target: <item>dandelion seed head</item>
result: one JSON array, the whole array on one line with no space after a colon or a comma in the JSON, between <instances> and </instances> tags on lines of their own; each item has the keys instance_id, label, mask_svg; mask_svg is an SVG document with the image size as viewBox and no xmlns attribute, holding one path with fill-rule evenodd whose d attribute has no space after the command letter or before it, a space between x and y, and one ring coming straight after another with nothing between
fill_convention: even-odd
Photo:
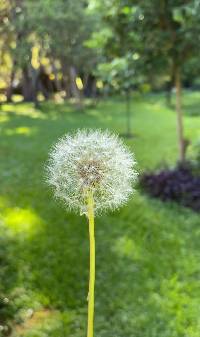
<instances>
[{"instance_id":1,"label":"dandelion seed head","mask_svg":"<svg viewBox=\"0 0 200 337\"><path fill-rule=\"evenodd\" d=\"M133 155L118 137L108 132L103 132L99 130L83 130L70 135L66 135L56 143L50 153L50 157L47 166L47 179L49 184L54 188L55 196L63 200L68 208L85 214L87 210L87 195L88 191L92 191L94 199L95 212L100 212L109 209L116 209L128 200L133 191L133 186L137 176L137 173L134 168L136 163Z\"/></svg>"}]
</instances>

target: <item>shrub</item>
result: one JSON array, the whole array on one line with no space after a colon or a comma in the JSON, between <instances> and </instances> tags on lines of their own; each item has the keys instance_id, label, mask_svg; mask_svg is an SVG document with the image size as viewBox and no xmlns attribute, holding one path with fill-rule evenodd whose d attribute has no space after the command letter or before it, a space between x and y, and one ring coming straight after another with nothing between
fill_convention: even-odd
<instances>
[{"instance_id":1,"label":"shrub","mask_svg":"<svg viewBox=\"0 0 200 337\"><path fill-rule=\"evenodd\" d=\"M140 182L141 187L150 195L153 197L159 198L163 201L174 201L184 206L189 207L196 211L200 211L200 175L195 175L191 164L187 163L187 164L178 165L175 169L164 169L157 173L146 173L141 177Z\"/></svg>"}]
</instances>

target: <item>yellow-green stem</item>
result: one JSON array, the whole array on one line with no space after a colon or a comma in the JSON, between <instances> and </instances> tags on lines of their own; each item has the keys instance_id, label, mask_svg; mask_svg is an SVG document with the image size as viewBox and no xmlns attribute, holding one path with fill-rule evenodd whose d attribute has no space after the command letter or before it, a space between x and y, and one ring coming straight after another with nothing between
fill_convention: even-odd
<instances>
[{"instance_id":1,"label":"yellow-green stem","mask_svg":"<svg viewBox=\"0 0 200 337\"><path fill-rule=\"evenodd\" d=\"M95 277L95 244L94 223L94 204L93 193L90 191L88 194L88 212L89 228L90 248L90 270L89 283L88 304L88 324L87 337L93 337L94 332L94 297Z\"/></svg>"}]
</instances>

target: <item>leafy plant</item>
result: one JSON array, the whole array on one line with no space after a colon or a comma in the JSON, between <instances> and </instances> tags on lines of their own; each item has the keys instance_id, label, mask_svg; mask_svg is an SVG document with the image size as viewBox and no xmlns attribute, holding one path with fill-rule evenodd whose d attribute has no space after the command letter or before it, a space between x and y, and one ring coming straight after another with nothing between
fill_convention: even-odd
<instances>
[{"instance_id":1,"label":"leafy plant","mask_svg":"<svg viewBox=\"0 0 200 337\"><path fill-rule=\"evenodd\" d=\"M157 173L145 173L142 177L140 181L141 186L147 193L153 197L158 198L165 202L168 201L174 201L182 205L190 208L196 211L200 211L200 176L194 174L192 165L188 163L180 165L173 169L166 169L161 171Z\"/></svg>"}]
</instances>

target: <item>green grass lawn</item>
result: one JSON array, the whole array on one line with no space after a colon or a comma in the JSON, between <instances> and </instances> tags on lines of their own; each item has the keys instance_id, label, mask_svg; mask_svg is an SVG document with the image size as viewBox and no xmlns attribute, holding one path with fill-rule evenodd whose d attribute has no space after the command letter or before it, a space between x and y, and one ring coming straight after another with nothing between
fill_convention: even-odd
<instances>
[{"instance_id":1,"label":"green grass lawn","mask_svg":"<svg viewBox=\"0 0 200 337\"><path fill-rule=\"evenodd\" d=\"M109 129L120 134L124 133L125 123L124 104L122 99L100 101L97 107L89 108L84 112L77 111L70 105L57 105L53 103L43 103L40 110L35 110L31 104L2 105L0 112L0 280L0 302L0 326L4 315L10 315L10 323L13 328L12 337L86 337L88 276L89 260L88 227L86 218L66 212L63 206L54 200L50 191L44 180L44 167L51 145L64 133L83 127ZM173 204L165 204L149 198L138 191L126 206L114 213L104 215L96 219L96 243L97 253L95 337L199 337L200 323L200 217L190 210ZM176 117L174 111L165 106L163 97L150 95L144 98L136 97L132 99L132 128L134 137L125 141L135 152L140 172L168 164L173 165L177 160ZM194 142L200 138L200 113L185 113L185 135ZM187 94L184 103L188 110L194 111L192 94ZM200 101L200 95L195 93L195 112Z\"/></svg>"}]
</instances>

